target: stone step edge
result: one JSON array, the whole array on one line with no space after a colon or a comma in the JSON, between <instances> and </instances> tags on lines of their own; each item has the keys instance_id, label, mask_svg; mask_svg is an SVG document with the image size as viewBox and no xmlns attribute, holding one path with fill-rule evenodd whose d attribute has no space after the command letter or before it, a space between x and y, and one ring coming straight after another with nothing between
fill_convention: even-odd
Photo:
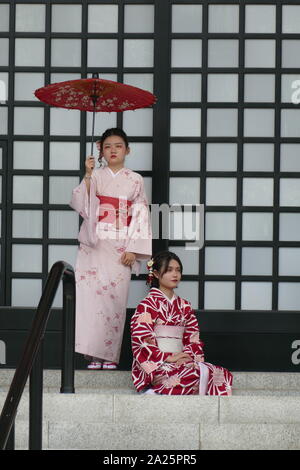
<instances>
[{"instance_id":1,"label":"stone step edge","mask_svg":"<svg viewBox=\"0 0 300 470\"><path fill-rule=\"evenodd\" d=\"M43 386L43 393L68 394L73 394L77 395L82 394L119 394L121 393L136 394L137 396L142 395L134 389L129 387L123 386L118 387L114 386L90 387L78 386L80 387L75 387L75 393L65 392L61 392L60 387L52 386ZM259 394L264 393L267 395L272 394L285 394L288 396L292 394L293 396L300 395L300 387L290 388L292 387L284 388L253 388L249 387L245 388L243 387L238 388L233 388L232 393L234 395L241 393L243 394L247 393L255 395L255 393ZM10 387L6 385L4 386L0 386L0 394L8 394ZM29 388L30 387L26 386L23 393L29 394Z\"/></svg>"},{"instance_id":2,"label":"stone step edge","mask_svg":"<svg viewBox=\"0 0 300 470\"><path fill-rule=\"evenodd\" d=\"M287 377L283 376L261 376L253 375L252 377L248 375L236 375L233 385L234 389L241 388L253 388L253 389L270 387L278 389L293 388L298 389L300 386L300 373L296 373ZM87 375L87 377L81 376L75 376L75 382L74 384L75 388L89 387L93 388L101 386L105 386L109 382L118 386L133 386L131 379L123 376L113 377L106 372L105 373L106 377L97 376L94 371L95 377L92 375ZM44 380L43 382L44 386L52 388L61 386L60 377L50 377L44 374ZM7 377L1 377L1 369L0 372L0 387L6 386L10 386L14 375ZM28 388L28 380L26 386Z\"/></svg>"},{"instance_id":3,"label":"stone step edge","mask_svg":"<svg viewBox=\"0 0 300 470\"><path fill-rule=\"evenodd\" d=\"M108 444L105 429L101 423L86 423L81 429L80 443L78 439L78 433L73 431L77 423L69 425L64 423L56 425L50 421L43 433L43 449L48 450L102 450L111 451L116 449L139 450L172 450L184 449L189 450L215 450L228 449L252 450L256 449L265 450L293 450L300 450L299 438L300 424L264 424L260 423L244 424L237 423L219 424L211 424L187 425L183 426L185 433L174 442L174 426L154 425L150 431L156 438L156 447L151 440L145 443L143 439L144 427L140 423L134 431L131 425L115 426L107 426L112 440ZM23 429L16 432L16 450L27 449L28 435L23 423ZM98 430L103 432L96 438L94 437L94 446L86 446L86 439L89 443L90 427L95 435ZM61 445L58 441L62 434L68 440L72 439L72 443ZM128 439L128 431L133 436L132 443ZM117 440L117 448L113 443L113 439ZM157 437L158 432L161 437L160 442ZM189 441L191 437L193 441L191 445ZM59 431L60 437L56 436Z\"/></svg>"},{"instance_id":4,"label":"stone step edge","mask_svg":"<svg viewBox=\"0 0 300 470\"><path fill-rule=\"evenodd\" d=\"M87 394L108 395L106 394L117 395L127 393L131 395L134 394L139 397L142 394L133 389L126 387L111 387L105 386L101 388L93 387L75 387L75 393L64 392L60 392L59 388L53 386L53 387L46 386L42 389L44 394L55 394L74 395ZM300 390L297 388L293 389L287 388L266 389L260 388L248 389L250 388L234 388L233 391L233 395L236 395L241 392L243 394L247 393L255 395L256 392L260 394L264 393L267 395L274 393L286 394L286 396L295 396L300 395ZM9 386L0 387L0 394L7 394L9 390ZM29 391L29 387L27 385L24 390L24 394L28 395Z\"/></svg>"},{"instance_id":5,"label":"stone step edge","mask_svg":"<svg viewBox=\"0 0 300 470\"><path fill-rule=\"evenodd\" d=\"M300 373L296 372L276 372L272 373L254 372L233 372L234 378L233 388L236 390L259 390L263 389L268 390L300 390ZM98 389L110 387L112 388L127 387L134 390L130 375L130 371L104 371L106 372L97 371L79 370L75 372L75 389L85 388ZM61 385L60 381L61 371L55 370L45 369L44 374L44 379L43 384L44 388L55 388L59 390ZM14 369L4 369L0 370L0 388L6 389L10 386L14 373ZM4 374L1 373L3 370Z\"/></svg>"}]
</instances>

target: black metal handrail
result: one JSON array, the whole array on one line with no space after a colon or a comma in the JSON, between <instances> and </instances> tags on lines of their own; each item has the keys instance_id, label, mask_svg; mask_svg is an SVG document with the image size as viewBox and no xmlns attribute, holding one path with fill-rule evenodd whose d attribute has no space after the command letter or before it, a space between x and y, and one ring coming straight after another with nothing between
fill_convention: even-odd
<instances>
[{"instance_id":1,"label":"black metal handrail","mask_svg":"<svg viewBox=\"0 0 300 470\"><path fill-rule=\"evenodd\" d=\"M52 267L48 276L21 358L14 375L0 418L0 450L14 448L14 423L19 403L23 393L29 374L30 374L29 398L29 450L42 450L42 409L43 375L42 346L52 304L61 279L63 279L63 349L61 385L60 393L75 393L74 382L74 362L75 356L74 352L75 336L75 277L73 267L64 261L58 261Z\"/></svg>"}]
</instances>

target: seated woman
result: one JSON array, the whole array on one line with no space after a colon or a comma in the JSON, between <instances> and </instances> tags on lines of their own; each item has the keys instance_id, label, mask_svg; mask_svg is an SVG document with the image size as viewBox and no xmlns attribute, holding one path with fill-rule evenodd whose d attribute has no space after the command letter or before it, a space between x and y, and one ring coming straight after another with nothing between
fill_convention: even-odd
<instances>
[{"instance_id":1,"label":"seated woman","mask_svg":"<svg viewBox=\"0 0 300 470\"><path fill-rule=\"evenodd\" d=\"M173 395L231 395L232 387L232 375L228 370L204 361L203 343L199 340L199 329L197 320L190 303L176 295L174 291L181 279L182 273L182 263L175 253L165 251L157 254L148 264L149 274L148 281L151 287L150 291L143 301L139 304L131 320L131 330L133 357L132 374L134 385L138 392Z\"/></svg>"}]
</instances>

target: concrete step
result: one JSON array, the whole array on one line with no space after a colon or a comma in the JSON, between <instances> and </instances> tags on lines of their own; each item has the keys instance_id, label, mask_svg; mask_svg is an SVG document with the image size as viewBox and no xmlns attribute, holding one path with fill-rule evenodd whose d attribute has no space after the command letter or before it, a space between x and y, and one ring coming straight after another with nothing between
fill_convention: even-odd
<instances>
[{"instance_id":1,"label":"concrete step","mask_svg":"<svg viewBox=\"0 0 300 470\"><path fill-rule=\"evenodd\" d=\"M300 373L257 372L233 372L233 391L242 390L247 392L264 390L270 392L283 390L290 391L300 391ZM80 389L91 390L98 389L102 391L109 389L117 393L126 390L135 392L132 382L130 371L100 371L78 370L75 373L75 390ZM61 372L58 370L44 370L44 390L49 391L54 388L60 390ZM0 392L8 389L12 380L15 371L12 369L0 369Z\"/></svg>"},{"instance_id":2,"label":"concrete step","mask_svg":"<svg viewBox=\"0 0 300 470\"><path fill-rule=\"evenodd\" d=\"M67 395L53 392L44 394L43 449L67 449L146 450L155 449L159 450L226 449L300 449L300 397L284 396L243 396L221 397L195 396L158 396L121 394L79 393ZM21 401L16 422L16 446L19 450L28 446L28 393L26 392ZM4 401L4 394L0 393L0 404Z\"/></svg>"},{"instance_id":3,"label":"concrete step","mask_svg":"<svg viewBox=\"0 0 300 470\"><path fill-rule=\"evenodd\" d=\"M288 373L234 373L235 387L232 397L196 396L158 396L137 394L133 388L129 372L76 371L76 394L60 394L60 371L44 371L45 386L43 400L43 449L155 450L238 449L300 449L300 386L300 374ZM28 448L28 420L29 396L27 387L20 402L16 423L16 448L22 449ZM1 370L0 375L0 410L2 408L13 371Z\"/></svg>"}]
</instances>

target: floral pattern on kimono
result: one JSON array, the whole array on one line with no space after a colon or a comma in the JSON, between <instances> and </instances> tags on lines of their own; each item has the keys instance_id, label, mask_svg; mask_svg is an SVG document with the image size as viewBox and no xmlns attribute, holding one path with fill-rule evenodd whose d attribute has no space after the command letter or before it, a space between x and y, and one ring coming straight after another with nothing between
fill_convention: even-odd
<instances>
[{"instance_id":1,"label":"floral pattern on kimono","mask_svg":"<svg viewBox=\"0 0 300 470\"><path fill-rule=\"evenodd\" d=\"M204 361L204 344L199 338L199 331L198 322L190 302L175 295L171 302L158 288L151 288L150 292L138 306L131 320L131 331L133 358L132 375L134 385L139 392L151 387L154 392L159 394L180 395L198 394L201 372L200 362L206 366L208 372L207 395L231 395L232 385L232 374L226 369L220 366L216 366ZM167 357L172 353L161 351L158 346L155 330L155 325L184 326L184 332L182 340L182 351L188 353L192 360L181 365L165 362Z\"/></svg>"},{"instance_id":2,"label":"floral pattern on kimono","mask_svg":"<svg viewBox=\"0 0 300 470\"><path fill-rule=\"evenodd\" d=\"M87 193L85 181L73 190L71 205L84 219L78 237L80 244L77 257L75 273L76 283L76 337L75 346L76 352L108 361L119 362L125 321L129 286L132 271L139 275L141 260L151 257L152 243L152 237L148 205L142 176L124 167L115 174L108 167L94 170L90 182L90 194ZM131 219L129 226L122 230L117 227L117 216L113 224L100 219L100 204L97 196L112 197L132 202ZM137 258L132 268L121 263L120 259L125 250L137 253Z\"/></svg>"}]
</instances>

